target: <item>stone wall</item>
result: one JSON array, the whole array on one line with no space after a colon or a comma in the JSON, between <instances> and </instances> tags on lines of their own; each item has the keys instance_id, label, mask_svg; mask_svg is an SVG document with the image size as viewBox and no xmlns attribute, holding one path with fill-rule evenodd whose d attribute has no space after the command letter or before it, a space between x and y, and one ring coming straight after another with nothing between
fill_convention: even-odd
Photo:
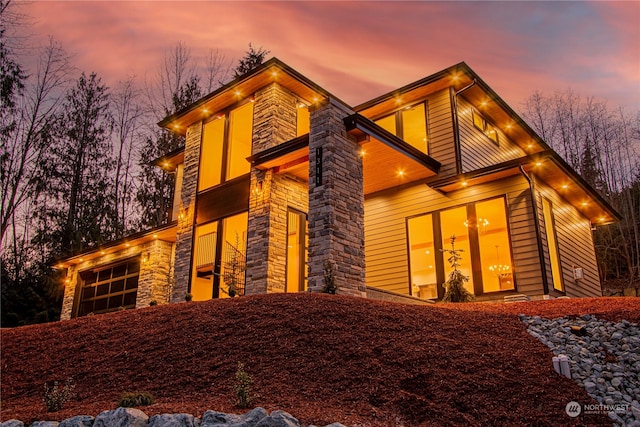
<instances>
[{"instance_id":1,"label":"stone wall","mask_svg":"<svg viewBox=\"0 0 640 427\"><path fill-rule=\"evenodd\" d=\"M252 167L251 176L251 187L248 220L247 259L246 281L245 290L246 294L256 294L272 292L281 292L285 291L286 265L286 247L287 207L293 207L307 213L307 190L305 185L286 175L277 175L271 170L259 170ZM257 92L254 97L254 109L253 154L257 153L280 144L296 137L297 115L297 107L298 101L295 95L279 85L274 83Z\"/></svg>"},{"instance_id":2,"label":"stone wall","mask_svg":"<svg viewBox=\"0 0 640 427\"><path fill-rule=\"evenodd\" d=\"M320 291L324 285L324 265L326 261L332 264L335 280L339 293L366 297L364 251L364 211L363 168L358 145L346 132L343 118L353 113L342 104L330 98L310 110L311 123L309 151L309 288L313 291ZM316 175L316 167L321 165L321 177ZM321 159L317 158L321 151Z\"/></svg>"},{"instance_id":3,"label":"stone wall","mask_svg":"<svg viewBox=\"0 0 640 427\"><path fill-rule=\"evenodd\" d=\"M202 132L202 121L192 125L187 128L184 161L183 178L181 196L181 205L179 209L174 270L174 283L171 296L171 302L177 302L184 301L184 297L189 288L191 268L191 255L193 244L195 221L195 206L198 184L198 174L200 159L200 151Z\"/></svg>"}]
</instances>

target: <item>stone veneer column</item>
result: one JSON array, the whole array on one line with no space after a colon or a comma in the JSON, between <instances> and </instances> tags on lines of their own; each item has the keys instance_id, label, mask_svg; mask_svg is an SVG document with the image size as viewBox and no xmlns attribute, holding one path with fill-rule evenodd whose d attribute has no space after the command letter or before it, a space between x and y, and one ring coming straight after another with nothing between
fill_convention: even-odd
<instances>
[{"instance_id":1,"label":"stone veneer column","mask_svg":"<svg viewBox=\"0 0 640 427\"><path fill-rule=\"evenodd\" d=\"M170 302L177 302L184 301L184 297L189 288L191 268L191 260L195 223L195 206L198 184L198 172L200 160L200 151L202 131L202 122L200 121L187 128L185 149L183 178L181 196L181 207L178 219L174 268L174 283Z\"/></svg>"},{"instance_id":2,"label":"stone veneer column","mask_svg":"<svg viewBox=\"0 0 640 427\"><path fill-rule=\"evenodd\" d=\"M283 177L275 175L272 170L251 169L251 187L248 220L247 261L245 294L258 294L272 292L285 292L286 258L281 252L286 251L287 201L287 186L283 184ZM297 97L286 89L274 82L254 94L253 141L252 153L257 153L292 139L296 137L297 115Z\"/></svg>"},{"instance_id":3,"label":"stone veneer column","mask_svg":"<svg viewBox=\"0 0 640 427\"><path fill-rule=\"evenodd\" d=\"M308 282L311 291L320 291L324 286L324 263L328 261L332 263L335 280L339 293L362 297L366 297L364 247L364 213L363 168L358 145L346 132L343 118L353 113L337 101L330 98L311 110L311 119L309 153L310 160L309 169L309 274ZM317 148L322 148L322 180L319 186L316 182Z\"/></svg>"},{"instance_id":4,"label":"stone veneer column","mask_svg":"<svg viewBox=\"0 0 640 427\"><path fill-rule=\"evenodd\" d=\"M171 269L173 248L173 244L169 242L159 240L155 240L146 244L143 249L144 251L141 256L141 263L137 297L136 300L136 308L148 307L151 301L155 301L159 304L170 303L172 284Z\"/></svg>"}]
</instances>

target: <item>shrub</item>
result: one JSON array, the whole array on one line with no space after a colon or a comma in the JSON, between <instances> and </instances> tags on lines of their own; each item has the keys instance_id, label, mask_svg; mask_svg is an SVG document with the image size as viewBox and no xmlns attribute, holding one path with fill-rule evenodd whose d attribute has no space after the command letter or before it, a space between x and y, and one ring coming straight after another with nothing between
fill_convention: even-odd
<instances>
[{"instance_id":1,"label":"shrub","mask_svg":"<svg viewBox=\"0 0 640 427\"><path fill-rule=\"evenodd\" d=\"M55 412L61 410L66 402L74 396L73 391L75 387L73 379L69 377L61 387L57 381L54 381L52 385L45 383L44 386L44 402L48 412Z\"/></svg>"},{"instance_id":2,"label":"shrub","mask_svg":"<svg viewBox=\"0 0 640 427\"><path fill-rule=\"evenodd\" d=\"M147 392L126 392L121 395L120 399L117 404L118 407L128 407L145 406L153 404L154 398L152 394Z\"/></svg>"},{"instance_id":3,"label":"shrub","mask_svg":"<svg viewBox=\"0 0 640 427\"><path fill-rule=\"evenodd\" d=\"M335 279L333 263L327 259L323 265L323 280L324 282L323 293L336 294L338 288L335 283Z\"/></svg>"},{"instance_id":4,"label":"shrub","mask_svg":"<svg viewBox=\"0 0 640 427\"><path fill-rule=\"evenodd\" d=\"M235 376L235 381L233 385L233 389L235 396L235 405L239 408L248 408L250 404L257 396L253 395L252 389L253 379L244 369L244 364L238 361L237 369Z\"/></svg>"},{"instance_id":5,"label":"shrub","mask_svg":"<svg viewBox=\"0 0 640 427\"><path fill-rule=\"evenodd\" d=\"M445 294L442 301L445 302L468 302L473 300L474 296L464 287L464 283L468 281L469 277L465 276L458 268L460 265L461 255L462 249L455 249L455 243L456 237L454 234L451 238L451 249L441 249L441 251L449 254L448 261L453 269L449 275L447 280L444 284L445 290Z\"/></svg>"},{"instance_id":6,"label":"shrub","mask_svg":"<svg viewBox=\"0 0 640 427\"><path fill-rule=\"evenodd\" d=\"M158 304L156 300L151 300L149 304L149 306L157 306Z\"/></svg>"},{"instance_id":7,"label":"shrub","mask_svg":"<svg viewBox=\"0 0 640 427\"><path fill-rule=\"evenodd\" d=\"M192 294L187 292L184 297L186 302L190 302L192 299Z\"/></svg>"}]
</instances>

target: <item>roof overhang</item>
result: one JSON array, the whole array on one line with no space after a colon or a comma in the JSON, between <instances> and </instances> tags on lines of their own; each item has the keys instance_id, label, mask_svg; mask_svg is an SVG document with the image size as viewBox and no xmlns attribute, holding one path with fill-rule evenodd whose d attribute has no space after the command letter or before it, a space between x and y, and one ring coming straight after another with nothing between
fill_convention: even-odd
<instances>
[{"instance_id":1,"label":"roof overhang","mask_svg":"<svg viewBox=\"0 0 640 427\"><path fill-rule=\"evenodd\" d=\"M163 169L168 172L172 172L175 171L179 164L184 163L184 156L185 146L182 146L152 161L151 165L157 166Z\"/></svg>"},{"instance_id":2,"label":"roof overhang","mask_svg":"<svg viewBox=\"0 0 640 427\"><path fill-rule=\"evenodd\" d=\"M440 163L365 117L359 114L353 114L343 119L348 134L356 138L361 146L361 155L363 160L364 184L364 194L366 195L400 185L425 179L435 176L441 167Z\"/></svg>"},{"instance_id":3,"label":"roof overhang","mask_svg":"<svg viewBox=\"0 0 640 427\"><path fill-rule=\"evenodd\" d=\"M270 148L249 157L247 159L253 166L260 170L274 169L275 173L281 174L286 173L307 182L309 174L309 155L308 148L310 135L306 134Z\"/></svg>"},{"instance_id":4,"label":"roof overhang","mask_svg":"<svg viewBox=\"0 0 640 427\"><path fill-rule=\"evenodd\" d=\"M566 201L588 218L593 225L604 225L621 220L621 216L606 200L595 191L578 175L552 150L547 150L543 152L515 159L492 166L444 178L435 179L427 181L428 186L446 193L470 187L495 181L520 174L530 174L534 176L556 190Z\"/></svg>"},{"instance_id":5,"label":"roof overhang","mask_svg":"<svg viewBox=\"0 0 640 427\"><path fill-rule=\"evenodd\" d=\"M58 260L54 265L57 268L64 268L107 255L132 247L138 246L153 240L160 240L168 242L175 243L177 230L177 220L171 223L131 235L124 238L109 242L76 255Z\"/></svg>"},{"instance_id":6,"label":"roof overhang","mask_svg":"<svg viewBox=\"0 0 640 427\"><path fill-rule=\"evenodd\" d=\"M476 108L488 117L497 126L515 143L528 153L534 153L544 151L550 148L510 106L465 63L461 62L448 68L371 100L355 107L353 110L371 119L376 119L424 99L429 95L440 90L450 88L453 98L463 96Z\"/></svg>"},{"instance_id":7,"label":"roof overhang","mask_svg":"<svg viewBox=\"0 0 640 427\"><path fill-rule=\"evenodd\" d=\"M158 125L180 135L185 136L187 127L193 123L215 115L219 112L245 99L251 99L256 91L273 83L278 83L292 92L303 102L308 105L313 105L329 97L339 100L322 88L276 58L272 58L244 75L237 78L190 105L160 121ZM348 105L340 100L341 104Z\"/></svg>"}]
</instances>

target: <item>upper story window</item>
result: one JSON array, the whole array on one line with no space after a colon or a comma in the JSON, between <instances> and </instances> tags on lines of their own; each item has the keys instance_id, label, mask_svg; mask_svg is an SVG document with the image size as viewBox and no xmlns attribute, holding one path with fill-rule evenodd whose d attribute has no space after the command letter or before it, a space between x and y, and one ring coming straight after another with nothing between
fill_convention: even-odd
<instances>
[{"instance_id":1,"label":"upper story window","mask_svg":"<svg viewBox=\"0 0 640 427\"><path fill-rule=\"evenodd\" d=\"M490 123L485 120L476 110L473 110L473 122L475 127L483 132L486 136L497 144L498 144L498 135L497 128Z\"/></svg>"},{"instance_id":2,"label":"upper story window","mask_svg":"<svg viewBox=\"0 0 640 427\"><path fill-rule=\"evenodd\" d=\"M250 163L245 159L251 155L253 126L253 102L248 102L224 114L218 115L204 125L200 158L199 179L198 191L201 191L250 172Z\"/></svg>"},{"instance_id":3,"label":"upper story window","mask_svg":"<svg viewBox=\"0 0 640 427\"><path fill-rule=\"evenodd\" d=\"M297 124L296 131L296 136L301 136L309 133L310 129L310 115L308 107L303 103L299 103L297 109L296 126Z\"/></svg>"},{"instance_id":4,"label":"upper story window","mask_svg":"<svg viewBox=\"0 0 640 427\"><path fill-rule=\"evenodd\" d=\"M428 141L426 111L426 103L423 102L398 111L390 115L380 118L374 122L381 127L394 134L422 152L428 155Z\"/></svg>"}]
</instances>

